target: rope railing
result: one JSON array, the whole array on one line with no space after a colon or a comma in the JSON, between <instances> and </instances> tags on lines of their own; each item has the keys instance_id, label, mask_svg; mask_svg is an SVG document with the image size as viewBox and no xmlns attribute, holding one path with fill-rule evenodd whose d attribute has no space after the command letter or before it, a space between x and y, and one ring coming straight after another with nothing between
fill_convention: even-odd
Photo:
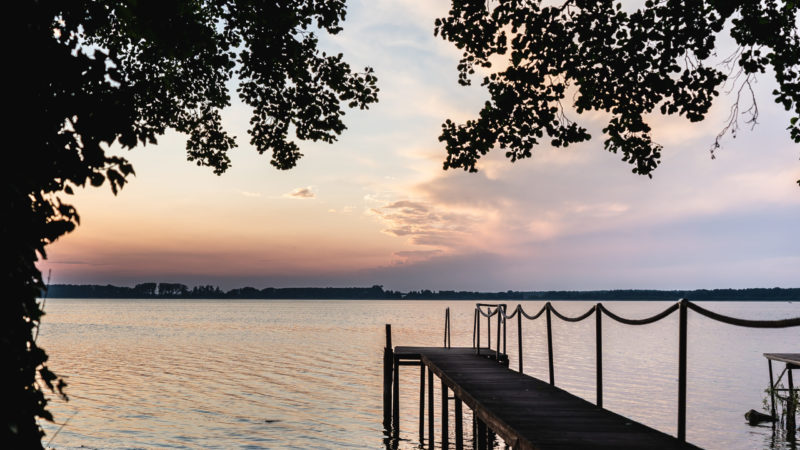
<instances>
[{"instance_id":1,"label":"rope railing","mask_svg":"<svg viewBox=\"0 0 800 450\"><path fill-rule=\"evenodd\" d=\"M748 320L722 315L701 307L695 303L688 302L687 307L707 317L727 324L744 327L757 328L782 328L800 326L800 317L791 319L773 320Z\"/></svg>"},{"instance_id":2,"label":"rope railing","mask_svg":"<svg viewBox=\"0 0 800 450\"><path fill-rule=\"evenodd\" d=\"M540 311L532 316L527 314L521 306L522 305L518 305L517 310L521 316L523 316L528 319L531 320L535 320L539 317L544 313L548 306L547 307L547 304L541 308Z\"/></svg>"},{"instance_id":3,"label":"rope railing","mask_svg":"<svg viewBox=\"0 0 800 450\"><path fill-rule=\"evenodd\" d=\"M656 322L668 316L675 311L679 309L681 303L676 303L667 308L662 312L646 318L640 319L627 319L615 314L606 308L602 303L598 303L597 306L606 315L616 321L628 325L644 325Z\"/></svg>"},{"instance_id":4,"label":"rope railing","mask_svg":"<svg viewBox=\"0 0 800 450\"><path fill-rule=\"evenodd\" d=\"M728 316L711 311L685 299L681 299L662 311L649 317L632 319L620 316L612 312L601 303L594 305L584 313L576 316L568 316L558 311L549 301L535 314L529 315L519 303L509 315L505 304L476 304L473 327L473 345L477 354L481 355L480 334L480 316L486 317L487 323L487 348L491 351L491 324L493 316L497 316L497 335L495 355L499 362L501 351L501 328L502 330L502 354L506 349L506 321L517 317L518 339L518 371L523 374L522 318L535 320L544 315L546 319L549 382L555 387L553 355L552 314L565 322L579 322L588 318L594 314L596 322L596 371L597 405L602 408L603 402L602 373L602 316L604 315L620 323L628 325L645 325L657 322L669 316L679 310L678 424L677 436L680 441L686 441L686 393L688 310L690 309L710 319L731 325L754 328L783 328L800 326L800 317L776 320L750 320Z\"/></svg>"},{"instance_id":5,"label":"rope railing","mask_svg":"<svg viewBox=\"0 0 800 450\"><path fill-rule=\"evenodd\" d=\"M569 317L559 313L551 304L550 309L554 315L561 319L565 321L572 322L578 322L588 318L591 314L595 312L596 306L593 306L585 313L575 317Z\"/></svg>"}]
</instances>

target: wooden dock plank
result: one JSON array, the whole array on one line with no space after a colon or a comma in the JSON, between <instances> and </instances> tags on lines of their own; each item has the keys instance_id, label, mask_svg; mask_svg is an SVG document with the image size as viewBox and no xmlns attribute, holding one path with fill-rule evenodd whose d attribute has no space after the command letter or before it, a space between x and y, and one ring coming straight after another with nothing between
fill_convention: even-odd
<instances>
[{"instance_id":1,"label":"wooden dock plank","mask_svg":"<svg viewBox=\"0 0 800 450\"><path fill-rule=\"evenodd\" d=\"M800 366L800 353L764 353L764 356L768 359L776 361L783 362L796 366Z\"/></svg>"},{"instance_id":2,"label":"wooden dock plank","mask_svg":"<svg viewBox=\"0 0 800 450\"><path fill-rule=\"evenodd\" d=\"M560 449L571 448L615 449L636 448L663 449L698 448L674 437L597 406L539 379L513 371L489 358L476 356L474 348L396 347L395 354L400 358L413 359L417 357L432 371L484 422L506 442L515 449ZM482 350L487 355L495 355L492 351Z\"/></svg>"}]
</instances>

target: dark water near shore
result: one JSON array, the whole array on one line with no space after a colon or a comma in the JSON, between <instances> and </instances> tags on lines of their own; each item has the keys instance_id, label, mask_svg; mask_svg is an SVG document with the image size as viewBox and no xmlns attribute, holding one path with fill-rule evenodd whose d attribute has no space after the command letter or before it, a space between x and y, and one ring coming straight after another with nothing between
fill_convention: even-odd
<instances>
[{"instance_id":1,"label":"dark water near shore","mask_svg":"<svg viewBox=\"0 0 800 450\"><path fill-rule=\"evenodd\" d=\"M383 448L381 365L385 323L392 323L394 345L441 345L445 307L451 306L453 346L471 346L473 302L410 301L137 300L49 299L39 341L50 354L50 367L68 379L70 402L52 401L52 409L59 423L69 420L50 445L57 448L246 448ZM707 448L792 448L768 427L749 427L742 416L750 408L760 410L769 375L763 352L800 352L800 329L754 330L721 324L689 312L688 441ZM677 409L677 313L660 322L636 328L604 320L604 401L607 408L674 435ZM594 320L568 324L554 318L555 384L594 402ZM707 302L703 306L724 314L753 319L775 319L800 316L800 303L743 303ZM417 447L418 368L401 371L402 447ZM540 378L547 378L547 356L544 320L524 323L525 371ZM648 316L670 305L664 302L604 302L613 312L633 319ZM573 315L588 309L590 302L554 302L559 311ZM508 339L512 367L516 367L516 325L509 322ZM527 311L536 312L542 302L524 302ZM45 422L48 441L59 427Z\"/></svg>"}]
</instances>

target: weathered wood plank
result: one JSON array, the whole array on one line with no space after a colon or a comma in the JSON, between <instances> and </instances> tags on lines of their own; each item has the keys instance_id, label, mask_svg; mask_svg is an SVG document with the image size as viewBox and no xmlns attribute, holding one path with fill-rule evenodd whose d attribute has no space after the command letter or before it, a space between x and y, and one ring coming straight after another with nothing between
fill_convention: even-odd
<instances>
[{"instance_id":1,"label":"weathered wood plank","mask_svg":"<svg viewBox=\"0 0 800 450\"><path fill-rule=\"evenodd\" d=\"M781 362L788 363L793 365L800 366L800 353L764 353L764 356L768 359Z\"/></svg>"}]
</instances>

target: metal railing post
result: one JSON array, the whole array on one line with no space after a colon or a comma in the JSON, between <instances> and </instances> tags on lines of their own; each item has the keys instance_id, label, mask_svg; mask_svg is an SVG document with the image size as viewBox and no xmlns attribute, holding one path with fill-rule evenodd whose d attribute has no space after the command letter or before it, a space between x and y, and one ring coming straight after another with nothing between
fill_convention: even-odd
<instances>
[{"instance_id":1,"label":"metal railing post","mask_svg":"<svg viewBox=\"0 0 800 450\"><path fill-rule=\"evenodd\" d=\"M598 407L603 408L603 396L602 373L602 307L600 303L597 303L595 313L596 311L596 403Z\"/></svg>"},{"instance_id":2,"label":"metal railing post","mask_svg":"<svg viewBox=\"0 0 800 450\"><path fill-rule=\"evenodd\" d=\"M480 342L480 334L481 336L480 327L480 313L479 306L477 306L475 312L475 320L477 333L476 334L476 347L477 355L480 355L480 351L481 347Z\"/></svg>"},{"instance_id":3,"label":"metal railing post","mask_svg":"<svg viewBox=\"0 0 800 450\"><path fill-rule=\"evenodd\" d=\"M551 385L555 386L554 379L554 372L553 349L552 335L551 318L551 309L550 302L546 302L546 319L547 333L548 355L549 381Z\"/></svg>"},{"instance_id":4,"label":"metal railing post","mask_svg":"<svg viewBox=\"0 0 800 450\"><path fill-rule=\"evenodd\" d=\"M450 308L448 307L446 308L445 319L444 335L443 342L443 348L450 348Z\"/></svg>"},{"instance_id":5,"label":"metal railing post","mask_svg":"<svg viewBox=\"0 0 800 450\"><path fill-rule=\"evenodd\" d=\"M490 351L491 347L491 315L487 316L487 347ZM490 314L491 314L491 307L489 307L488 310L488 314Z\"/></svg>"},{"instance_id":6,"label":"metal railing post","mask_svg":"<svg viewBox=\"0 0 800 450\"><path fill-rule=\"evenodd\" d=\"M501 312L501 306L498 306L496 310L497 318L497 332L496 355L496 360L499 364L500 360L499 358L500 354L501 334L502 319Z\"/></svg>"},{"instance_id":7,"label":"metal railing post","mask_svg":"<svg viewBox=\"0 0 800 450\"><path fill-rule=\"evenodd\" d=\"M507 318L506 320L507 309L506 305L503 305L503 310L502 308L503 316L503 354L507 354Z\"/></svg>"},{"instance_id":8,"label":"metal railing post","mask_svg":"<svg viewBox=\"0 0 800 450\"><path fill-rule=\"evenodd\" d=\"M393 365L394 358L391 335L391 324L385 324L386 344L384 351L384 380L383 393L384 425L388 430L391 426L392 422L392 391Z\"/></svg>"},{"instance_id":9,"label":"metal railing post","mask_svg":"<svg viewBox=\"0 0 800 450\"><path fill-rule=\"evenodd\" d=\"M680 441L686 441L686 395L687 373L687 300L681 298L679 313L679 368L678 391L678 423L677 436Z\"/></svg>"},{"instance_id":10,"label":"metal railing post","mask_svg":"<svg viewBox=\"0 0 800 450\"><path fill-rule=\"evenodd\" d=\"M477 313L477 309L475 309L473 315L473 326L472 343L474 349L476 346L476 331Z\"/></svg>"},{"instance_id":11,"label":"metal railing post","mask_svg":"<svg viewBox=\"0 0 800 450\"><path fill-rule=\"evenodd\" d=\"M518 349L519 369L519 373L523 373L523 358L522 335L522 317L521 306L518 305L517 310L518 340Z\"/></svg>"}]
</instances>

